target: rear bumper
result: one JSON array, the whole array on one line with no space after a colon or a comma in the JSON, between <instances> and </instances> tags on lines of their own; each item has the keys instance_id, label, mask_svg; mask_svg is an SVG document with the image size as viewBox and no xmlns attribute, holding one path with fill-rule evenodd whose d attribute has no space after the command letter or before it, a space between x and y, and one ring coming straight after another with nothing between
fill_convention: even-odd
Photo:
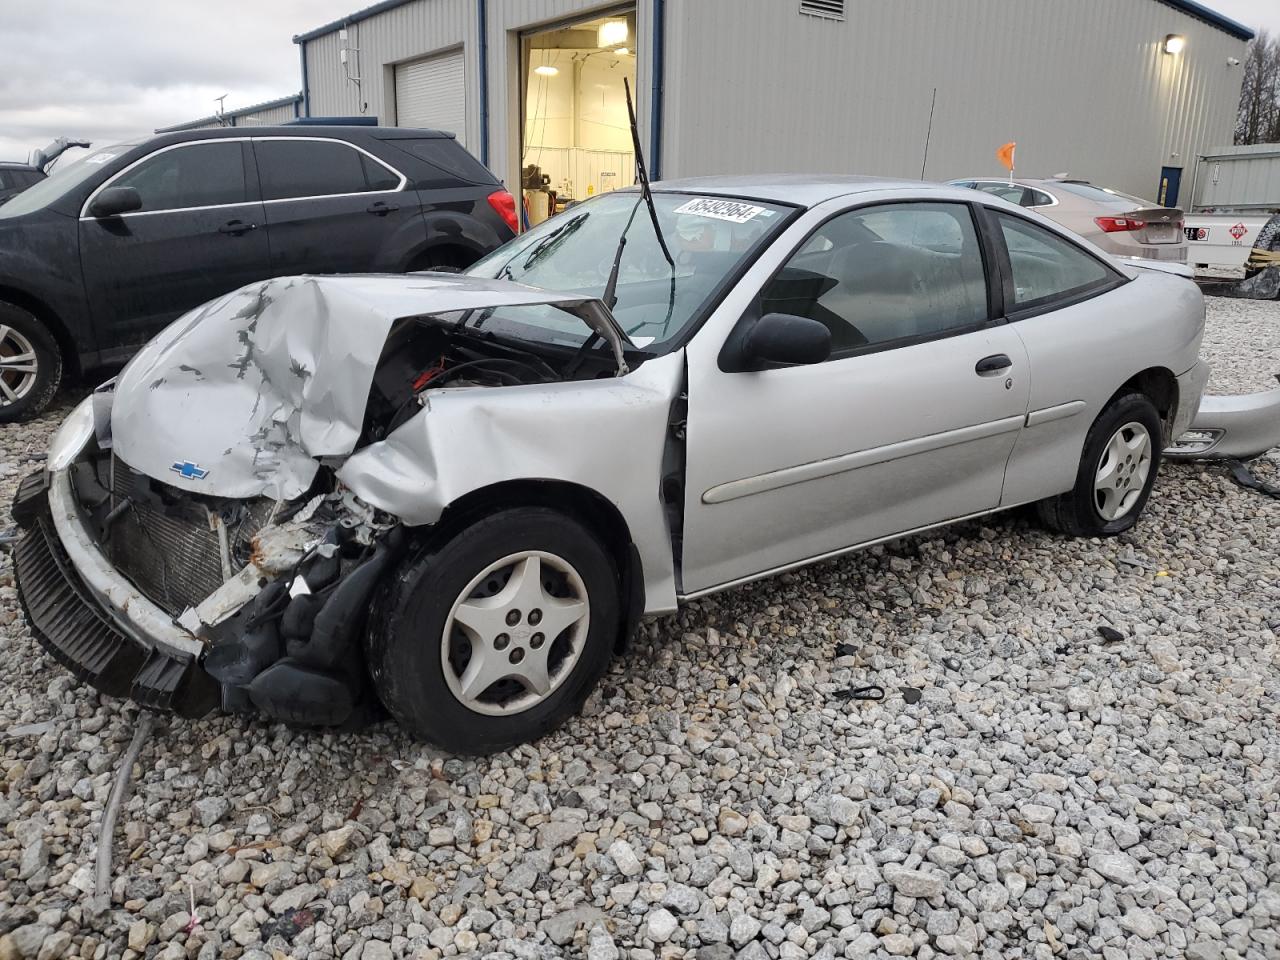
<instances>
[{"instance_id":1,"label":"rear bumper","mask_svg":"<svg viewBox=\"0 0 1280 960\"><path fill-rule=\"evenodd\" d=\"M20 485L12 511L24 533L14 550L14 567L20 601L37 641L76 676L106 695L129 698L147 707L172 711L187 717L204 716L218 704L218 687L198 665L204 645L180 627L107 564L83 526L66 471L29 475Z\"/></svg>"}]
</instances>

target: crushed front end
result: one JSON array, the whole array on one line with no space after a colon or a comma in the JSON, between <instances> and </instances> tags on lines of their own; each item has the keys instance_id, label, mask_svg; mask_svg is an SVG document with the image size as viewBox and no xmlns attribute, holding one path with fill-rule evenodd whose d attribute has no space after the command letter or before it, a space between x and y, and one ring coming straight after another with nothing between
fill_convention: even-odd
<instances>
[{"instance_id":1,"label":"crushed front end","mask_svg":"<svg viewBox=\"0 0 1280 960\"><path fill-rule=\"evenodd\" d=\"M22 481L12 511L24 533L14 550L16 579L25 614L38 640L52 656L101 692L193 718L215 709L258 712L288 722L331 725L353 722L375 709L376 698L367 688L360 644L374 587L399 548L399 532L348 492L322 491L287 504L267 497L236 499L192 494L134 470L110 449L109 439L93 426L93 404L102 394L85 401L58 434L47 469Z\"/></svg>"}]
</instances>

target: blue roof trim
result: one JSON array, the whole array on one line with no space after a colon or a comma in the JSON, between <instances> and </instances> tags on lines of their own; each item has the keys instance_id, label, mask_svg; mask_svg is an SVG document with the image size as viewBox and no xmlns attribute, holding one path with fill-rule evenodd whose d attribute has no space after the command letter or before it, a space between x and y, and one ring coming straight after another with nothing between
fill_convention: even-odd
<instances>
[{"instance_id":1,"label":"blue roof trim","mask_svg":"<svg viewBox=\"0 0 1280 960\"><path fill-rule=\"evenodd\" d=\"M297 105L302 101L302 94L299 93L225 112L220 116L216 114L183 123L155 129L156 134L182 131L200 128L220 120L230 120L262 110L280 107L288 105L294 105L296 114Z\"/></svg>"},{"instance_id":2,"label":"blue roof trim","mask_svg":"<svg viewBox=\"0 0 1280 960\"><path fill-rule=\"evenodd\" d=\"M356 11L344 17L293 37L293 43L300 44L331 33L346 26L372 17L384 12L406 5L415 0L380 0L382 1Z\"/></svg>"},{"instance_id":3,"label":"blue roof trim","mask_svg":"<svg viewBox=\"0 0 1280 960\"><path fill-rule=\"evenodd\" d=\"M1157 0L1157 1L1220 29L1232 36L1244 41L1252 40L1255 36L1254 30L1211 9L1195 0ZM380 0L382 1L356 11L344 17L293 37L294 44L301 44L347 26L410 3L415 0Z\"/></svg>"},{"instance_id":4,"label":"blue roof trim","mask_svg":"<svg viewBox=\"0 0 1280 960\"><path fill-rule=\"evenodd\" d=\"M1158 0L1163 3L1222 30L1235 38L1245 41L1253 40L1255 36L1254 30L1211 9L1195 0Z\"/></svg>"}]
</instances>

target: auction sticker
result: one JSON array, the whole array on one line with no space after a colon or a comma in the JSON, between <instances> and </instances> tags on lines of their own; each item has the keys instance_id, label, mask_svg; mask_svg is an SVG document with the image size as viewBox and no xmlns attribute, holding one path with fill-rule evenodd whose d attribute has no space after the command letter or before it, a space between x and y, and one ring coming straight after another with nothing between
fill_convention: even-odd
<instances>
[{"instance_id":1,"label":"auction sticker","mask_svg":"<svg viewBox=\"0 0 1280 960\"><path fill-rule=\"evenodd\" d=\"M115 158L118 155L107 152L103 152L90 156L83 161L87 164L91 164L98 165L106 163Z\"/></svg>"},{"instance_id":2,"label":"auction sticker","mask_svg":"<svg viewBox=\"0 0 1280 960\"><path fill-rule=\"evenodd\" d=\"M675 209L673 213L707 217L737 223L745 223L765 212L765 208L736 201L706 198L697 198Z\"/></svg>"}]
</instances>

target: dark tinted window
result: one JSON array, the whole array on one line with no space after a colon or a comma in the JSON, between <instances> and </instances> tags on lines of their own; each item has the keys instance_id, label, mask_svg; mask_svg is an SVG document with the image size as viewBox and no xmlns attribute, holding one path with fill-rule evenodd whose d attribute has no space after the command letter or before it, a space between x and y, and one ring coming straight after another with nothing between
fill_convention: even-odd
<instances>
[{"instance_id":1,"label":"dark tinted window","mask_svg":"<svg viewBox=\"0 0 1280 960\"><path fill-rule=\"evenodd\" d=\"M117 187L134 187L142 200L142 211L167 210L245 202L247 198L241 143L237 141L186 145L165 150L145 160L110 183Z\"/></svg>"},{"instance_id":2,"label":"dark tinted window","mask_svg":"<svg viewBox=\"0 0 1280 960\"><path fill-rule=\"evenodd\" d=\"M1139 206L1155 206L1151 202L1129 195L1088 184L1067 182L1063 181L1056 184L1056 188L1063 191L1097 203L1127 208L1135 204Z\"/></svg>"},{"instance_id":3,"label":"dark tinted window","mask_svg":"<svg viewBox=\"0 0 1280 960\"><path fill-rule=\"evenodd\" d=\"M255 141L254 148L258 163L263 199L269 200L357 193L394 189L401 179L388 169L347 144L335 141L281 139Z\"/></svg>"},{"instance_id":4,"label":"dark tinted window","mask_svg":"<svg viewBox=\"0 0 1280 960\"><path fill-rule=\"evenodd\" d=\"M994 182L982 182L977 184L977 189L981 191L1001 198L1011 203L1024 206L1028 205L1028 191L1022 185Z\"/></svg>"},{"instance_id":5,"label":"dark tinted window","mask_svg":"<svg viewBox=\"0 0 1280 960\"><path fill-rule=\"evenodd\" d=\"M10 170L0 169L0 189L7 189L16 186L16 183Z\"/></svg>"},{"instance_id":6,"label":"dark tinted window","mask_svg":"<svg viewBox=\"0 0 1280 960\"><path fill-rule=\"evenodd\" d=\"M493 174L462 147L456 140L448 138L397 138L383 141L433 165L448 174L470 183L496 183Z\"/></svg>"},{"instance_id":7,"label":"dark tinted window","mask_svg":"<svg viewBox=\"0 0 1280 960\"><path fill-rule=\"evenodd\" d=\"M837 217L821 227L790 260L761 295L763 312L793 313L819 320L831 329L833 355L868 346L931 337L979 324L989 317L984 265L975 227L968 206L951 203L909 203L863 208Z\"/></svg>"},{"instance_id":8,"label":"dark tinted window","mask_svg":"<svg viewBox=\"0 0 1280 960\"><path fill-rule=\"evenodd\" d=\"M1047 193L1029 188L1028 191L1029 197L1025 205L1030 206L1045 206L1054 204L1054 198Z\"/></svg>"},{"instance_id":9,"label":"dark tinted window","mask_svg":"<svg viewBox=\"0 0 1280 960\"><path fill-rule=\"evenodd\" d=\"M1002 214L997 214L1003 236L1008 249L1015 293L1015 304L1020 307L1032 306L1075 295L1104 284L1114 278L1114 274L1096 258L1069 241L1048 230L1029 222Z\"/></svg>"}]
</instances>

